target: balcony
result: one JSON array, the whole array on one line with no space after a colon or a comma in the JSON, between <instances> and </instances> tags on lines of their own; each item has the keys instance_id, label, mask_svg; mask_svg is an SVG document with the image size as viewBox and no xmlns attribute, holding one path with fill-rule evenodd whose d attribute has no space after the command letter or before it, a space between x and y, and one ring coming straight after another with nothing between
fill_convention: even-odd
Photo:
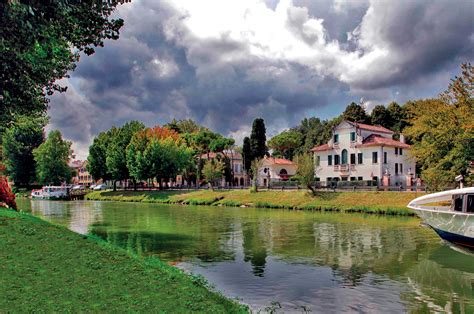
<instances>
[{"instance_id":1,"label":"balcony","mask_svg":"<svg viewBox=\"0 0 474 314\"><path fill-rule=\"evenodd\" d=\"M344 164L340 165L334 165L334 171L336 171L346 173L350 171L355 171L356 169L355 165L354 164L348 165L350 164Z\"/></svg>"}]
</instances>

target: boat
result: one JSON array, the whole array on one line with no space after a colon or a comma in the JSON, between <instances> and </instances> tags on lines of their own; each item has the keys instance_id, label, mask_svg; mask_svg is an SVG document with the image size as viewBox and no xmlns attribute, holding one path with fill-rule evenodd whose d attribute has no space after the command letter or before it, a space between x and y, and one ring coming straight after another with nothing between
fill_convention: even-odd
<instances>
[{"instance_id":1,"label":"boat","mask_svg":"<svg viewBox=\"0 0 474 314\"><path fill-rule=\"evenodd\" d=\"M31 193L31 197L35 199L46 199L50 200L55 199L67 199L70 195L71 186L45 186L41 188L43 189L33 190Z\"/></svg>"},{"instance_id":2,"label":"boat","mask_svg":"<svg viewBox=\"0 0 474 314\"><path fill-rule=\"evenodd\" d=\"M420 218L438 234L441 238L458 246L474 250L474 187L469 187L430 194L419 197L415 199L408 204L408 208L413 209Z\"/></svg>"}]
</instances>

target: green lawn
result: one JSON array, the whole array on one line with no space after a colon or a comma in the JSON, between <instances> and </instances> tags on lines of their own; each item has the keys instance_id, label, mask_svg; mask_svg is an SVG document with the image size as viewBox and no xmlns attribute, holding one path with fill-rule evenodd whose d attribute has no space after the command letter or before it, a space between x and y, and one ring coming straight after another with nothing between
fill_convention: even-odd
<instances>
[{"instance_id":1,"label":"green lawn","mask_svg":"<svg viewBox=\"0 0 474 314\"><path fill-rule=\"evenodd\" d=\"M337 211L358 212L399 215L415 215L406 206L411 200L420 195L413 192L319 192L314 197L305 191L263 191L256 193L251 193L247 190L215 191L202 190L202 191L119 191L96 191L86 195L86 199L93 200L126 201L166 203L176 203L198 205L233 206L246 206L268 208L278 208L312 210Z\"/></svg>"},{"instance_id":2,"label":"green lawn","mask_svg":"<svg viewBox=\"0 0 474 314\"><path fill-rule=\"evenodd\" d=\"M191 311L206 312L247 312L246 308L210 290L202 278L186 275L176 268L163 263L155 258L142 259L132 255L103 241L74 233L62 227L56 226L29 215L0 208L0 312L187 312Z\"/></svg>"}]
</instances>

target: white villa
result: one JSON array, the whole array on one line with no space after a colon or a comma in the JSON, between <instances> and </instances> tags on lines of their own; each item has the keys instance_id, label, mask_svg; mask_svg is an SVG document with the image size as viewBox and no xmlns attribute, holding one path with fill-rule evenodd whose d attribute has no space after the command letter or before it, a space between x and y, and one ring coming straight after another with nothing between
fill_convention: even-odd
<instances>
[{"instance_id":1,"label":"white villa","mask_svg":"<svg viewBox=\"0 0 474 314\"><path fill-rule=\"evenodd\" d=\"M290 160L284 159L283 158L265 157L263 161L263 165L259 170L258 180L257 184L260 186L268 186L271 182L282 181L287 181L290 177L295 175L297 170L297 165Z\"/></svg>"},{"instance_id":2,"label":"white villa","mask_svg":"<svg viewBox=\"0 0 474 314\"><path fill-rule=\"evenodd\" d=\"M393 139L394 132L383 127L345 121L334 128L331 140L326 144L312 148L314 155L316 181L324 181L328 184L333 181L374 181L383 186L400 186L405 187L413 185L415 174L415 160L409 156L411 146L405 143L403 135L400 135L400 141Z\"/></svg>"}]
</instances>

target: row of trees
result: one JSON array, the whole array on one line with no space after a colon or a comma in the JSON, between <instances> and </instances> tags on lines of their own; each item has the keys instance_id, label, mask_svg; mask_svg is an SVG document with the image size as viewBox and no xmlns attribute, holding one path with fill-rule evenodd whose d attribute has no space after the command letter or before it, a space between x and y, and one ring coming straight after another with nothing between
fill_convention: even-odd
<instances>
[{"instance_id":1,"label":"row of trees","mask_svg":"<svg viewBox=\"0 0 474 314\"><path fill-rule=\"evenodd\" d=\"M60 131L51 131L45 140L43 128L46 121L41 118L33 119L21 116L11 127L5 130L2 139L2 151L5 169L4 172L14 181L16 186L28 186L32 184L52 184L56 185L66 182L70 182L72 174L71 170L68 165L69 160L72 155L71 142L63 140Z\"/></svg>"},{"instance_id":2,"label":"row of trees","mask_svg":"<svg viewBox=\"0 0 474 314\"><path fill-rule=\"evenodd\" d=\"M89 150L88 169L94 179L113 180L115 189L115 182L123 180L131 180L135 183L139 181L156 180L160 187L178 174L182 174L187 181L199 183L204 179L211 183L216 181L216 177L232 177L232 170L229 163L230 158L228 150L233 147L234 141L199 125L191 120L174 121L162 127L158 126L147 128L141 123L136 121L131 121L120 127L113 127L108 131L100 133L94 140ZM210 153L218 153L216 160L211 160Z\"/></svg>"}]
</instances>

